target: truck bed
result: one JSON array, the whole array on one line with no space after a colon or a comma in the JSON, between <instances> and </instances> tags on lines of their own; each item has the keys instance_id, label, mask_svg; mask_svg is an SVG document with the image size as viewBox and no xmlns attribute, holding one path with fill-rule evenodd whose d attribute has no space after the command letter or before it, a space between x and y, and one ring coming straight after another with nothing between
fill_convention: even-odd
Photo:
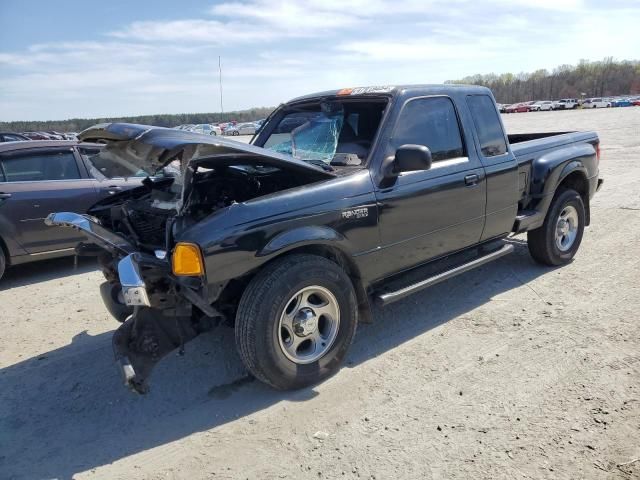
<instances>
[{"instance_id":1,"label":"truck bed","mask_svg":"<svg viewBox=\"0 0 640 480\"><path fill-rule=\"evenodd\" d=\"M518 162L519 214L524 214L523 210L529 208L533 196L542 192L531 190L533 186L532 177L536 176L532 169L533 162L549 153L549 167L559 159L573 157L572 152L561 153L566 149L575 149L579 144L590 143L597 149L599 140L596 132L588 131L584 132L556 132L507 134L513 152Z\"/></svg>"},{"instance_id":2,"label":"truck bed","mask_svg":"<svg viewBox=\"0 0 640 480\"><path fill-rule=\"evenodd\" d=\"M585 142L591 143L595 145L598 141L598 135L594 132L589 131L585 132L552 132L534 133L508 134L508 139L514 154L518 159L520 164L532 159L545 150L557 148L573 144Z\"/></svg>"}]
</instances>

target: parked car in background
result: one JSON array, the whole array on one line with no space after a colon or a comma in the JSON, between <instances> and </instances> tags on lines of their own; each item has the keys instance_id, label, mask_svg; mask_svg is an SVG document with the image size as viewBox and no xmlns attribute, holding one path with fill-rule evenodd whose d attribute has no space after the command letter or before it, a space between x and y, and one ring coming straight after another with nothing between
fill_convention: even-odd
<instances>
[{"instance_id":1,"label":"parked car in background","mask_svg":"<svg viewBox=\"0 0 640 480\"><path fill-rule=\"evenodd\" d=\"M632 104L635 106L640 106L640 97L638 98L632 99Z\"/></svg>"},{"instance_id":2,"label":"parked car in background","mask_svg":"<svg viewBox=\"0 0 640 480\"><path fill-rule=\"evenodd\" d=\"M16 133L10 132L0 132L0 142L24 141L28 141L32 139L24 135Z\"/></svg>"},{"instance_id":3,"label":"parked car in background","mask_svg":"<svg viewBox=\"0 0 640 480\"><path fill-rule=\"evenodd\" d=\"M626 107L633 106L633 104L630 99L626 98L616 98L611 102L611 106L614 107Z\"/></svg>"},{"instance_id":4,"label":"parked car in background","mask_svg":"<svg viewBox=\"0 0 640 480\"><path fill-rule=\"evenodd\" d=\"M579 107L579 103L577 99L573 99L569 98L570 99L563 99L553 102L553 110L567 110L576 109Z\"/></svg>"},{"instance_id":5,"label":"parked car in background","mask_svg":"<svg viewBox=\"0 0 640 480\"><path fill-rule=\"evenodd\" d=\"M514 111L517 113L524 113L529 112L529 107L535 103L535 101L529 101L527 102L521 103L516 107Z\"/></svg>"},{"instance_id":6,"label":"parked car in background","mask_svg":"<svg viewBox=\"0 0 640 480\"><path fill-rule=\"evenodd\" d=\"M32 140L51 140L50 136L49 135L42 132L24 132L21 134Z\"/></svg>"},{"instance_id":7,"label":"parked car in background","mask_svg":"<svg viewBox=\"0 0 640 480\"><path fill-rule=\"evenodd\" d=\"M515 113L517 108L518 108L523 104L521 103L513 103L515 104L508 105L505 109L505 113Z\"/></svg>"},{"instance_id":8,"label":"parked car in background","mask_svg":"<svg viewBox=\"0 0 640 480\"><path fill-rule=\"evenodd\" d=\"M228 127L225 131L225 135L230 135L234 136L243 135L254 135L259 127L254 123L241 123L243 124L238 124L234 126Z\"/></svg>"},{"instance_id":9,"label":"parked car in background","mask_svg":"<svg viewBox=\"0 0 640 480\"><path fill-rule=\"evenodd\" d=\"M214 125L208 124L198 124L189 129L191 131L207 135L222 135L222 131L220 127Z\"/></svg>"},{"instance_id":10,"label":"parked car in background","mask_svg":"<svg viewBox=\"0 0 640 480\"><path fill-rule=\"evenodd\" d=\"M60 140L64 140L66 139L64 134L59 132L53 131L46 131L45 133L49 135L50 139Z\"/></svg>"},{"instance_id":11,"label":"parked car in background","mask_svg":"<svg viewBox=\"0 0 640 480\"><path fill-rule=\"evenodd\" d=\"M59 228L51 229L44 224L44 219L50 213L64 208L82 215L95 202L131 188L140 186L143 178L134 176L139 172L118 164L94 164L92 158L102 149L101 145L79 143L75 141L48 141L10 142L0 143L0 279L5 271L5 267L38 260L74 254L74 248L85 236L71 229Z\"/></svg>"},{"instance_id":12,"label":"parked car in background","mask_svg":"<svg viewBox=\"0 0 640 480\"><path fill-rule=\"evenodd\" d=\"M552 110L553 105L553 101L544 100L546 101L538 101L534 103L529 106L529 111L548 111Z\"/></svg>"},{"instance_id":13,"label":"parked car in background","mask_svg":"<svg viewBox=\"0 0 640 480\"><path fill-rule=\"evenodd\" d=\"M612 102L608 99L602 98L591 98L588 104L588 108L608 108L612 106Z\"/></svg>"}]
</instances>

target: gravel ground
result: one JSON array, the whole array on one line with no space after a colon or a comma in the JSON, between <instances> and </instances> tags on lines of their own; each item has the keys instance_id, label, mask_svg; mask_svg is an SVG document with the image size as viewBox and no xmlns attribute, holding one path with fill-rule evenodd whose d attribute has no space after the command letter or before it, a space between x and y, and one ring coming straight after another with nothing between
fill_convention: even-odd
<instances>
[{"instance_id":1,"label":"gravel ground","mask_svg":"<svg viewBox=\"0 0 640 480\"><path fill-rule=\"evenodd\" d=\"M124 389L112 359L110 337L116 325L103 307L97 290L102 276L86 261L75 272L69 258L10 269L0 289L0 477L25 479L76 478L141 479L270 478L561 479L640 479L640 324L637 311L640 288L640 107L586 111L529 113L504 116L509 132L597 130L602 140L601 174L606 183L592 204L592 221L574 263L559 269L539 267L529 258L523 235L513 239L516 253L375 312L375 324L361 326L343 371L316 387L293 393L278 393L247 377L234 350L232 332L228 329L205 335L188 345L186 357L170 356L157 367L149 396L135 396Z\"/></svg>"}]
</instances>

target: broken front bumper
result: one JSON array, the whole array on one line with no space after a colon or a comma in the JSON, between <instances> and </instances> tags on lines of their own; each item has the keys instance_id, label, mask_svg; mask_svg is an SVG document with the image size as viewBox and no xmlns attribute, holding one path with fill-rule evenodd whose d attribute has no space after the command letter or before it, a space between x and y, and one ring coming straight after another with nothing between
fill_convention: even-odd
<instances>
[{"instance_id":1,"label":"broken front bumper","mask_svg":"<svg viewBox=\"0 0 640 480\"><path fill-rule=\"evenodd\" d=\"M140 266L134 254L130 254L119 261L117 269L125 305L131 306L151 306L148 293L146 289L145 283L140 272Z\"/></svg>"},{"instance_id":2,"label":"broken front bumper","mask_svg":"<svg viewBox=\"0 0 640 480\"><path fill-rule=\"evenodd\" d=\"M112 340L115 357L121 368L126 385L141 394L148 391L147 380L154 365L172 351L183 346L187 342L216 325L221 314L205 300L202 289L189 284L189 279L182 279L172 275L168 259L159 259L152 255L135 251L135 247L125 239L103 227L91 218L70 212L51 213L44 222L49 226L66 226L82 231L90 241L110 252L117 262L118 278L124 304L133 308L132 313L124 322L115 332ZM158 279L162 279L162 288L158 289ZM192 306L196 306L201 313L192 311ZM146 284L145 277L152 282L151 287ZM118 283L113 283L110 288L118 288ZM110 302L114 293L110 291Z\"/></svg>"}]
</instances>

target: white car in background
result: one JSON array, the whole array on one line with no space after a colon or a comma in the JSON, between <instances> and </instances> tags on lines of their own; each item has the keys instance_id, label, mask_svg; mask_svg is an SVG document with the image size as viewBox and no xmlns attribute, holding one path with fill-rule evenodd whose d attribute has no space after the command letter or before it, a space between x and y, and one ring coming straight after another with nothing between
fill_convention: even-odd
<instances>
[{"instance_id":1,"label":"white car in background","mask_svg":"<svg viewBox=\"0 0 640 480\"><path fill-rule=\"evenodd\" d=\"M569 110L578 108L579 104L577 99L562 99L557 101L553 102L553 105L552 109L555 110Z\"/></svg>"},{"instance_id":2,"label":"white car in background","mask_svg":"<svg viewBox=\"0 0 640 480\"><path fill-rule=\"evenodd\" d=\"M533 104L529 106L529 111L549 111L553 109L553 106L554 102L550 101L538 101Z\"/></svg>"},{"instance_id":3,"label":"white car in background","mask_svg":"<svg viewBox=\"0 0 640 480\"><path fill-rule=\"evenodd\" d=\"M222 135L222 131L221 128L215 125L205 124L198 124L189 129L191 131L207 135L212 135L216 136L218 135Z\"/></svg>"},{"instance_id":4,"label":"white car in background","mask_svg":"<svg viewBox=\"0 0 640 480\"><path fill-rule=\"evenodd\" d=\"M607 108L612 106L612 103L610 99L602 98L591 98L586 101L584 105L585 108Z\"/></svg>"},{"instance_id":5,"label":"white car in background","mask_svg":"<svg viewBox=\"0 0 640 480\"><path fill-rule=\"evenodd\" d=\"M225 135L230 135L234 136L243 135L254 135L259 127L254 123L250 122L248 123L244 123L233 126L228 127L225 131Z\"/></svg>"}]
</instances>

